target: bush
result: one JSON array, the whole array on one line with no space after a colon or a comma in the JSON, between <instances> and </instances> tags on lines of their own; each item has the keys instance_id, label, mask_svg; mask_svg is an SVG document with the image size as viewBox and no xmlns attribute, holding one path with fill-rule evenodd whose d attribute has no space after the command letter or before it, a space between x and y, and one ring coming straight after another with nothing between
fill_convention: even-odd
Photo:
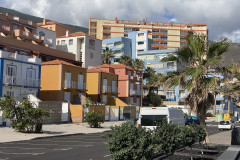
<instances>
[{"instance_id":1,"label":"bush","mask_svg":"<svg viewBox=\"0 0 240 160\"><path fill-rule=\"evenodd\" d=\"M88 123L91 128L97 128L102 127L100 126L102 122L103 124L105 119L105 118L103 114L101 113L103 112L90 112L86 113L85 119L87 123Z\"/></svg>"},{"instance_id":2,"label":"bush","mask_svg":"<svg viewBox=\"0 0 240 160\"><path fill-rule=\"evenodd\" d=\"M132 124L130 123L124 123L120 126L111 127L111 132L106 135L107 137L107 146L110 151L112 157L111 158L115 160L145 160L151 159L153 155L154 151L152 140L152 138L151 131L146 131L146 129L144 128L138 128Z\"/></svg>"},{"instance_id":3,"label":"bush","mask_svg":"<svg viewBox=\"0 0 240 160\"><path fill-rule=\"evenodd\" d=\"M207 114L206 112L206 117L213 117L213 114L209 112Z\"/></svg>"},{"instance_id":4,"label":"bush","mask_svg":"<svg viewBox=\"0 0 240 160\"><path fill-rule=\"evenodd\" d=\"M47 112L46 110L39 108L33 108L31 103L26 100L21 101L19 102L17 101L12 97L4 95L4 97L0 99L0 110L3 111L2 119L7 119L11 122L10 127L11 127L18 131L23 132L37 132L37 133L41 132L42 126L42 118L45 116L49 116L48 110Z\"/></svg>"},{"instance_id":5,"label":"bush","mask_svg":"<svg viewBox=\"0 0 240 160\"><path fill-rule=\"evenodd\" d=\"M150 92L148 96L150 101L150 105L151 104L154 106L159 106L163 103L162 102L160 95L156 94L157 93Z\"/></svg>"}]
</instances>

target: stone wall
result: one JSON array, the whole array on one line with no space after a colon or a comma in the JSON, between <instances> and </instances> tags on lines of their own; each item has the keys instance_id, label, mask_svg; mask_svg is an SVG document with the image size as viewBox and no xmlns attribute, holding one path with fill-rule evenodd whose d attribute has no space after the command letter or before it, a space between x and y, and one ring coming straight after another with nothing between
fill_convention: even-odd
<instances>
[{"instance_id":1,"label":"stone wall","mask_svg":"<svg viewBox=\"0 0 240 160\"><path fill-rule=\"evenodd\" d=\"M124 107L123 111L124 119L136 119L137 118L136 115L136 106L128 106Z\"/></svg>"}]
</instances>

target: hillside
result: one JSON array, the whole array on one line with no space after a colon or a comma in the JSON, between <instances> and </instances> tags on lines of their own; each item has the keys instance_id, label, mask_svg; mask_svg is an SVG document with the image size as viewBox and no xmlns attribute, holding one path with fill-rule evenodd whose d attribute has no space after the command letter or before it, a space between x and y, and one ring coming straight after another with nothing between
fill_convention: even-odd
<instances>
[{"instance_id":1,"label":"hillside","mask_svg":"<svg viewBox=\"0 0 240 160\"><path fill-rule=\"evenodd\" d=\"M34 16L27 14L22 13L11 9L0 7L0 13L4 13L2 14L8 13L12 15L14 15L21 18L32 21L38 23L42 22L43 20L43 18ZM67 24L59 23L64 25L66 26L74 29L74 32L81 32L88 33L88 28L83 27L69 24ZM47 19L47 21L53 21L48 19Z\"/></svg>"}]
</instances>

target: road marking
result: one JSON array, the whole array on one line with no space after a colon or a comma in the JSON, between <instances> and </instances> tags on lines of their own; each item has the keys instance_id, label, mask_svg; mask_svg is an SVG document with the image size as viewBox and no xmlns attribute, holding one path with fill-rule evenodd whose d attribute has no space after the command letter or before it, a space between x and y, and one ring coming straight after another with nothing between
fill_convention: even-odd
<instances>
[{"instance_id":1,"label":"road marking","mask_svg":"<svg viewBox=\"0 0 240 160\"><path fill-rule=\"evenodd\" d=\"M69 147L69 148L57 149L51 149L54 150L61 150L64 151L73 149Z\"/></svg>"},{"instance_id":2,"label":"road marking","mask_svg":"<svg viewBox=\"0 0 240 160\"><path fill-rule=\"evenodd\" d=\"M45 142L52 142L50 143L54 142L59 143L65 142L76 143L84 143L79 141L74 140L76 141L63 141L65 140L61 141L57 140L58 141L54 140L38 140L38 142L42 142L40 141ZM90 143L97 143L95 142L89 142ZM85 143L89 143L87 142L85 142ZM89 140L90 140L90 139L89 138Z\"/></svg>"},{"instance_id":3,"label":"road marking","mask_svg":"<svg viewBox=\"0 0 240 160\"><path fill-rule=\"evenodd\" d=\"M46 148L29 148L17 147L0 147L0 148L4 149L5 148L9 148L22 149L48 149ZM1 159L0 158L0 160L1 160Z\"/></svg>"},{"instance_id":4,"label":"road marking","mask_svg":"<svg viewBox=\"0 0 240 160\"><path fill-rule=\"evenodd\" d=\"M13 154L18 155L16 154L25 155L37 155L44 154L46 152L34 153L16 153L2 152L0 151L1 154Z\"/></svg>"},{"instance_id":5,"label":"road marking","mask_svg":"<svg viewBox=\"0 0 240 160\"><path fill-rule=\"evenodd\" d=\"M12 144L16 145L17 144L21 144L34 145L39 145L44 146L45 145L49 146L53 145L62 146L79 146L82 147L80 146L85 147L89 147L94 145L79 145L65 144L66 145L62 144L36 144L22 143L14 143L16 144L12 143ZM82 143L82 142L81 141L81 143Z\"/></svg>"}]
</instances>

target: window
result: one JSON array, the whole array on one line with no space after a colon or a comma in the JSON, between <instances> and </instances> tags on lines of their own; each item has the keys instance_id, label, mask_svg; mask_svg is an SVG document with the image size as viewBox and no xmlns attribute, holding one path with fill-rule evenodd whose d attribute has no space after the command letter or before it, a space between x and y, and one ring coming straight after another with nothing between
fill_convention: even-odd
<instances>
[{"instance_id":1,"label":"window","mask_svg":"<svg viewBox=\"0 0 240 160\"><path fill-rule=\"evenodd\" d=\"M91 29L90 31L91 33L95 33L95 29Z\"/></svg>"},{"instance_id":2,"label":"window","mask_svg":"<svg viewBox=\"0 0 240 160\"><path fill-rule=\"evenodd\" d=\"M168 30L161 30L161 33L167 34L168 32Z\"/></svg>"},{"instance_id":3,"label":"window","mask_svg":"<svg viewBox=\"0 0 240 160\"><path fill-rule=\"evenodd\" d=\"M187 31L180 31L180 35L186 35L187 33Z\"/></svg>"},{"instance_id":4,"label":"window","mask_svg":"<svg viewBox=\"0 0 240 160\"><path fill-rule=\"evenodd\" d=\"M0 18L0 24L2 24L2 20Z\"/></svg>"},{"instance_id":5,"label":"window","mask_svg":"<svg viewBox=\"0 0 240 160\"><path fill-rule=\"evenodd\" d=\"M111 34L109 33L103 33L103 36L109 38L111 37Z\"/></svg>"},{"instance_id":6,"label":"window","mask_svg":"<svg viewBox=\"0 0 240 160\"><path fill-rule=\"evenodd\" d=\"M70 102L70 92L64 92L64 101L66 101Z\"/></svg>"},{"instance_id":7,"label":"window","mask_svg":"<svg viewBox=\"0 0 240 160\"><path fill-rule=\"evenodd\" d=\"M167 69L174 69L175 65L175 63L173 62L167 62Z\"/></svg>"},{"instance_id":8,"label":"window","mask_svg":"<svg viewBox=\"0 0 240 160\"><path fill-rule=\"evenodd\" d=\"M133 97L130 97L130 103L133 103Z\"/></svg>"},{"instance_id":9,"label":"window","mask_svg":"<svg viewBox=\"0 0 240 160\"><path fill-rule=\"evenodd\" d=\"M186 43L180 42L180 47L182 47L186 46Z\"/></svg>"},{"instance_id":10,"label":"window","mask_svg":"<svg viewBox=\"0 0 240 160\"><path fill-rule=\"evenodd\" d=\"M131 28L124 28L124 32L128 32L131 31Z\"/></svg>"},{"instance_id":11,"label":"window","mask_svg":"<svg viewBox=\"0 0 240 160\"><path fill-rule=\"evenodd\" d=\"M142 41L138 42L138 45L143 45L144 43L145 42Z\"/></svg>"},{"instance_id":12,"label":"window","mask_svg":"<svg viewBox=\"0 0 240 160\"><path fill-rule=\"evenodd\" d=\"M139 32L138 37L143 37L144 35L144 33L140 33Z\"/></svg>"},{"instance_id":13,"label":"window","mask_svg":"<svg viewBox=\"0 0 240 160\"><path fill-rule=\"evenodd\" d=\"M69 39L69 45L73 45L73 39Z\"/></svg>"},{"instance_id":14,"label":"window","mask_svg":"<svg viewBox=\"0 0 240 160\"><path fill-rule=\"evenodd\" d=\"M65 72L65 79L64 84L64 88L71 88L71 73L67 72Z\"/></svg>"},{"instance_id":15,"label":"window","mask_svg":"<svg viewBox=\"0 0 240 160\"><path fill-rule=\"evenodd\" d=\"M111 31L111 27L103 27L103 30L107 31Z\"/></svg>"},{"instance_id":16,"label":"window","mask_svg":"<svg viewBox=\"0 0 240 160\"><path fill-rule=\"evenodd\" d=\"M137 106L140 106L140 100L141 99L137 98Z\"/></svg>"},{"instance_id":17,"label":"window","mask_svg":"<svg viewBox=\"0 0 240 160\"><path fill-rule=\"evenodd\" d=\"M103 79L103 87L102 85L103 89L103 92L107 92L107 79Z\"/></svg>"},{"instance_id":18,"label":"window","mask_svg":"<svg viewBox=\"0 0 240 160\"><path fill-rule=\"evenodd\" d=\"M152 31L152 35L153 34L159 33L159 29L153 29Z\"/></svg>"},{"instance_id":19,"label":"window","mask_svg":"<svg viewBox=\"0 0 240 160\"><path fill-rule=\"evenodd\" d=\"M128 37L128 34L124 34L124 37Z\"/></svg>"},{"instance_id":20,"label":"window","mask_svg":"<svg viewBox=\"0 0 240 160\"><path fill-rule=\"evenodd\" d=\"M166 96L166 98L174 98L174 91L167 91Z\"/></svg>"},{"instance_id":21,"label":"window","mask_svg":"<svg viewBox=\"0 0 240 160\"><path fill-rule=\"evenodd\" d=\"M184 98L185 96L185 91L179 91L180 97L180 98Z\"/></svg>"},{"instance_id":22,"label":"window","mask_svg":"<svg viewBox=\"0 0 240 160\"><path fill-rule=\"evenodd\" d=\"M131 76L131 71L128 71L128 75Z\"/></svg>"},{"instance_id":23,"label":"window","mask_svg":"<svg viewBox=\"0 0 240 160\"><path fill-rule=\"evenodd\" d=\"M157 124L163 120L163 119L167 117L167 115L142 115L141 120L141 126L157 126Z\"/></svg>"},{"instance_id":24,"label":"window","mask_svg":"<svg viewBox=\"0 0 240 160\"><path fill-rule=\"evenodd\" d=\"M19 28L18 25L14 25L13 23L13 30L15 30Z\"/></svg>"},{"instance_id":25,"label":"window","mask_svg":"<svg viewBox=\"0 0 240 160\"><path fill-rule=\"evenodd\" d=\"M113 47L113 43L109 43L106 45L108 48Z\"/></svg>"},{"instance_id":26,"label":"window","mask_svg":"<svg viewBox=\"0 0 240 160\"><path fill-rule=\"evenodd\" d=\"M89 49L91 49L95 50L95 40L93 39L89 39Z\"/></svg>"},{"instance_id":27,"label":"window","mask_svg":"<svg viewBox=\"0 0 240 160\"><path fill-rule=\"evenodd\" d=\"M14 97L14 91L7 91L7 95L13 97Z\"/></svg>"},{"instance_id":28,"label":"window","mask_svg":"<svg viewBox=\"0 0 240 160\"><path fill-rule=\"evenodd\" d=\"M153 35L152 38L154 39L158 39L160 37L157 35Z\"/></svg>"},{"instance_id":29,"label":"window","mask_svg":"<svg viewBox=\"0 0 240 160\"><path fill-rule=\"evenodd\" d=\"M83 75L78 74L78 89L84 89L83 86L83 77L84 79Z\"/></svg>"},{"instance_id":30,"label":"window","mask_svg":"<svg viewBox=\"0 0 240 160\"><path fill-rule=\"evenodd\" d=\"M8 65L7 70L7 76L14 77L16 77L16 72L17 74L16 70L16 66Z\"/></svg>"},{"instance_id":31,"label":"window","mask_svg":"<svg viewBox=\"0 0 240 160\"><path fill-rule=\"evenodd\" d=\"M112 92L115 93L116 91L116 81L114 80L112 80Z\"/></svg>"},{"instance_id":32,"label":"window","mask_svg":"<svg viewBox=\"0 0 240 160\"><path fill-rule=\"evenodd\" d=\"M60 45L60 41L58 39L57 44L58 45Z\"/></svg>"},{"instance_id":33,"label":"window","mask_svg":"<svg viewBox=\"0 0 240 160\"><path fill-rule=\"evenodd\" d=\"M107 103L107 95L102 95L102 101L103 103Z\"/></svg>"},{"instance_id":34,"label":"window","mask_svg":"<svg viewBox=\"0 0 240 160\"><path fill-rule=\"evenodd\" d=\"M62 40L61 43L61 45L65 45L65 40Z\"/></svg>"},{"instance_id":35,"label":"window","mask_svg":"<svg viewBox=\"0 0 240 160\"><path fill-rule=\"evenodd\" d=\"M115 49L114 54L122 54L122 50L116 50Z\"/></svg>"},{"instance_id":36,"label":"window","mask_svg":"<svg viewBox=\"0 0 240 160\"><path fill-rule=\"evenodd\" d=\"M122 41L119 41L114 43L115 48L120 48L124 45L122 45Z\"/></svg>"},{"instance_id":37,"label":"window","mask_svg":"<svg viewBox=\"0 0 240 160\"><path fill-rule=\"evenodd\" d=\"M28 68L27 70L27 74L26 85L29 86L34 86L34 82L36 78L36 70L34 69Z\"/></svg>"},{"instance_id":38,"label":"window","mask_svg":"<svg viewBox=\"0 0 240 160\"><path fill-rule=\"evenodd\" d=\"M93 59L93 53L90 53L90 59Z\"/></svg>"},{"instance_id":39,"label":"window","mask_svg":"<svg viewBox=\"0 0 240 160\"><path fill-rule=\"evenodd\" d=\"M132 31L139 31L139 28L133 28Z\"/></svg>"},{"instance_id":40,"label":"window","mask_svg":"<svg viewBox=\"0 0 240 160\"><path fill-rule=\"evenodd\" d=\"M161 42L161 45L167 46L167 42Z\"/></svg>"},{"instance_id":41,"label":"window","mask_svg":"<svg viewBox=\"0 0 240 160\"><path fill-rule=\"evenodd\" d=\"M159 42L157 41L153 41L154 46L155 45L159 45Z\"/></svg>"},{"instance_id":42,"label":"window","mask_svg":"<svg viewBox=\"0 0 240 160\"><path fill-rule=\"evenodd\" d=\"M91 27L96 27L96 23L95 22L91 22Z\"/></svg>"},{"instance_id":43,"label":"window","mask_svg":"<svg viewBox=\"0 0 240 160\"><path fill-rule=\"evenodd\" d=\"M144 49L140 49L140 50L137 51L140 52L144 51Z\"/></svg>"},{"instance_id":44,"label":"window","mask_svg":"<svg viewBox=\"0 0 240 160\"><path fill-rule=\"evenodd\" d=\"M180 41L182 41L186 40L186 37L181 36L180 39Z\"/></svg>"},{"instance_id":45,"label":"window","mask_svg":"<svg viewBox=\"0 0 240 160\"><path fill-rule=\"evenodd\" d=\"M161 39L167 40L167 36L161 36Z\"/></svg>"}]
</instances>

